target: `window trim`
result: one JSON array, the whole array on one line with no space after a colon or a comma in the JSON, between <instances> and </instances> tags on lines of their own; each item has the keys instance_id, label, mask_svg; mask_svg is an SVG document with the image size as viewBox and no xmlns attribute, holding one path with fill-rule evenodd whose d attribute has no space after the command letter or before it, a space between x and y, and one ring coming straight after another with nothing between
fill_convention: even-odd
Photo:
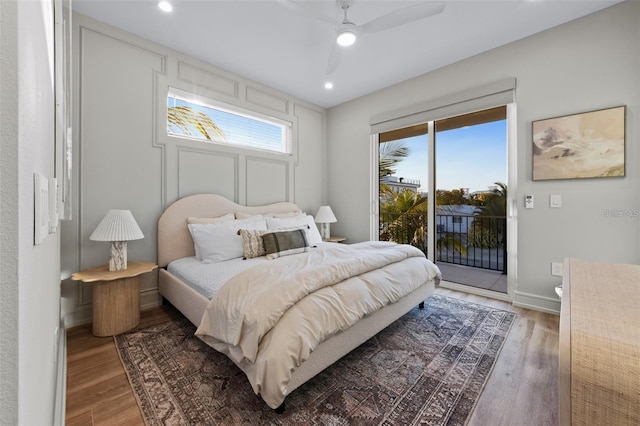
<instances>
[{"instance_id":1,"label":"window trim","mask_svg":"<svg viewBox=\"0 0 640 426\"><path fill-rule=\"evenodd\" d=\"M235 143L232 141L222 142L215 140L210 140L192 136L169 133L167 124L165 132L168 137L172 137L225 146L231 146L237 148L245 149L279 155L293 156L293 124L291 121L276 117L238 106L216 100L208 97L195 94L169 85L165 102L167 105L170 98L174 98L204 107L213 109L234 115L276 126L281 127L283 131L283 145L284 151L258 147L250 145Z\"/></svg>"}]
</instances>

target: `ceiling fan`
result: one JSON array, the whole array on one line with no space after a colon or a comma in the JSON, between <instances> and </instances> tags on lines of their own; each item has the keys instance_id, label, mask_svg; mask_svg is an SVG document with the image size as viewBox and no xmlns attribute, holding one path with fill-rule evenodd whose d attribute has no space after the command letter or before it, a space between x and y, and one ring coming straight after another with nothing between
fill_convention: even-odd
<instances>
[{"instance_id":1,"label":"ceiling fan","mask_svg":"<svg viewBox=\"0 0 640 426\"><path fill-rule=\"evenodd\" d=\"M343 13L343 20L336 25L335 20L312 12L304 6L306 2L289 0L288 4L302 10L307 14L311 13L315 18L336 26L336 40L330 53L326 71L327 76L334 73L338 67L341 61L343 48L354 44L359 36L380 32L441 13L445 7L445 1L428 1L408 6L388 13L358 26L348 18L348 10L353 7L355 0L335 0Z\"/></svg>"}]
</instances>

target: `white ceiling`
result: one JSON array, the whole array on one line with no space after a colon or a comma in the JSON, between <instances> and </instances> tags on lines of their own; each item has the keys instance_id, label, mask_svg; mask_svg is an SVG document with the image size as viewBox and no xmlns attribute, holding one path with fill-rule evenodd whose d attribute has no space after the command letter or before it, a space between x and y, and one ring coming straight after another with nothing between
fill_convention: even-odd
<instances>
[{"instance_id":1,"label":"white ceiling","mask_svg":"<svg viewBox=\"0 0 640 426\"><path fill-rule=\"evenodd\" d=\"M342 11L335 0L299 1L285 0L171 0L174 11L168 14L159 10L156 0L72 0L73 10L180 51L255 81L323 107L331 107L377 90L608 7L622 0L447 0L443 13L381 32L360 37L354 46L344 49L339 67L332 75L324 75L335 36L335 27L327 21L342 22ZM354 0L348 14L350 20L359 25L395 10L422 2L398 0ZM334 82L333 90L323 89L326 81Z\"/></svg>"}]
</instances>

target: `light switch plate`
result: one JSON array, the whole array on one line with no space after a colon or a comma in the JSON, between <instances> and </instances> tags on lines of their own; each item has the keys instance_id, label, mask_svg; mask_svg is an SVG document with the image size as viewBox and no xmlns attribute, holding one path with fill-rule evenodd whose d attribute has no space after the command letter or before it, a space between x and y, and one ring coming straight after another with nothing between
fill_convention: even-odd
<instances>
[{"instance_id":1,"label":"light switch plate","mask_svg":"<svg viewBox=\"0 0 640 426\"><path fill-rule=\"evenodd\" d=\"M553 208L561 208L562 206L562 204L561 195L550 195L550 207Z\"/></svg>"}]
</instances>

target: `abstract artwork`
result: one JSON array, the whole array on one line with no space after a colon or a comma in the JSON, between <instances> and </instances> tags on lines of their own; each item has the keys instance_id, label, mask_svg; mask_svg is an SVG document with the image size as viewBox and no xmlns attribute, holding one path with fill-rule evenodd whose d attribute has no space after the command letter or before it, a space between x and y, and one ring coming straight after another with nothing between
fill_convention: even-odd
<instances>
[{"instance_id":1,"label":"abstract artwork","mask_svg":"<svg viewBox=\"0 0 640 426\"><path fill-rule=\"evenodd\" d=\"M612 108L535 121L532 124L533 148L533 180L567 179L605 177L625 177L625 105Z\"/></svg>"}]
</instances>

